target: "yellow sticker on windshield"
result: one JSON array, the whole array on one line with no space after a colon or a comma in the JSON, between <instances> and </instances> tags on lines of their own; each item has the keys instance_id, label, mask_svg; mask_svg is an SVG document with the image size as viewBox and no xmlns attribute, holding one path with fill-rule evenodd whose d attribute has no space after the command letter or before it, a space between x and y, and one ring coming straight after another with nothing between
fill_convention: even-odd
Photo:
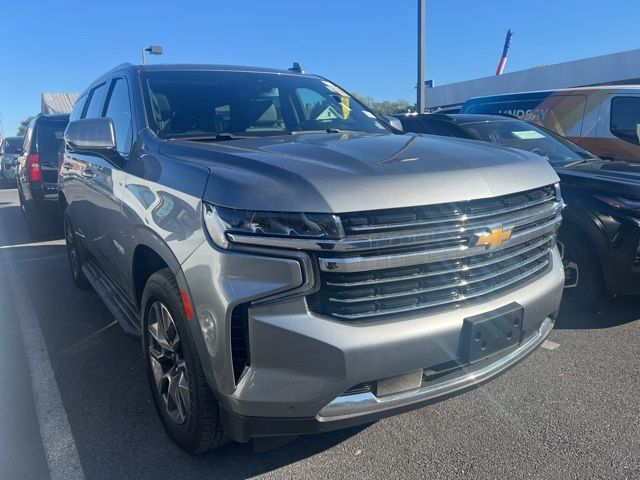
<instances>
[{"instance_id":1,"label":"yellow sticker on windshield","mask_svg":"<svg viewBox=\"0 0 640 480\"><path fill-rule=\"evenodd\" d=\"M513 131L512 134L519 139L523 140L538 139L544 138L544 135L536 131L532 130L529 130L525 131Z\"/></svg>"},{"instance_id":2,"label":"yellow sticker on windshield","mask_svg":"<svg viewBox=\"0 0 640 480\"><path fill-rule=\"evenodd\" d=\"M342 98L341 96L341 101L342 113L343 119L348 119L351 111L350 106L350 98L345 96L343 96Z\"/></svg>"}]
</instances>

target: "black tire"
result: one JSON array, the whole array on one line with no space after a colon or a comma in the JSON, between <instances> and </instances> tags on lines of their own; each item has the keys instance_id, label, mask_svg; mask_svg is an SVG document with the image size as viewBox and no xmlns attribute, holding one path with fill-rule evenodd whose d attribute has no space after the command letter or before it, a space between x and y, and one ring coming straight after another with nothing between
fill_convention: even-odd
<instances>
[{"instance_id":1,"label":"black tire","mask_svg":"<svg viewBox=\"0 0 640 480\"><path fill-rule=\"evenodd\" d=\"M84 273L82 267L86 260L84 248L73 227L68 210L65 210L63 215L64 221L64 234L67 251L67 255L69 267L72 279L76 285L81 289L86 290L90 289L91 285Z\"/></svg>"},{"instance_id":2,"label":"black tire","mask_svg":"<svg viewBox=\"0 0 640 480\"><path fill-rule=\"evenodd\" d=\"M21 214L24 217L22 218L26 217L26 210L24 198L21 190L18 187L19 203Z\"/></svg>"},{"instance_id":3,"label":"black tire","mask_svg":"<svg viewBox=\"0 0 640 480\"><path fill-rule=\"evenodd\" d=\"M596 250L583 233L573 228L568 228L561 232L559 239L563 248L563 264L566 269L577 268L577 281L574 286L566 287L564 291L564 299L578 307L587 308L601 301L605 295L604 279Z\"/></svg>"},{"instance_id":4,"label":"black tire","mask_svg":"<svg viewBox=\"0 0 640 480\"><path fill-rule=\"evenodd\" d=\"M145 369L155 406L164 428L169 437L181 448L189 453L199 453L221 446L224 442L219 406L208 385L194 344L190 335L178 286L170 270L166 268L154 273L149 279L143 292L142 305L143 318L142 327L142 341ZM159 328L153 328L159 318L165 318L156 311L164 306L170 315L173 326L166 329L166 334L159 335ZM160 335L167 340L167 345L175 341L170 347L174 352L160 351L161 347L156 340ZM170 380L177 378L174 391L181 393L178 401L171 401ZM182 396L181 386L188 386L188 403ZM179 411L178 404L182 406L182 419Z\"/></svg>"}]
</instances>

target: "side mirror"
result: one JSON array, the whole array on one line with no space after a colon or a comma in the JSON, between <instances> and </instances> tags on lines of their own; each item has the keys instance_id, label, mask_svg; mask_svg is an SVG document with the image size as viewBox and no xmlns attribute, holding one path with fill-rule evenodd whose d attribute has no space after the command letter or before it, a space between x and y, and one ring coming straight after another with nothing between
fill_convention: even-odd
<instances>
[{"instance_id":1,"label":"side mirror","mask_svg":"<svg viewBox=\"0 0 640 480\"><path fill-rule=\"evenodd\" d=\"M67 126L64 135L64 140L71 148L79 150L104 151L115 151L116 147L115 134L112 119L101 117L99 118L83 119L70 122Z\"/></svg>"},{"instance_id":2,"label":"side mirror","mask_svg":"<svg viewBox=\"0 0 640 480\"><path fill-rule=\"evenodd\" d=\"M404 131L403 126L401 122L398 118L391 116L384 116L385 120L394 128L400 131Z\"/></svg>"}]
</instances>

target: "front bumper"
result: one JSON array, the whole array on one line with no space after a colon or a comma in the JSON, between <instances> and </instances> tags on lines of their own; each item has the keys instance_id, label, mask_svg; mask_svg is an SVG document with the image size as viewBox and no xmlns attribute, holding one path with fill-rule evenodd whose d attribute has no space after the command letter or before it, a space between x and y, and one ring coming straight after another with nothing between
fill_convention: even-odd
<instances>
[{"instance_id":1,"label":"front bumper","mask_svg":"<svg viewBox=\"0 0 640 480\"><path fill-rule=\"evenodd\" d=\"M208 381L226 413L224 421L227 434L236 441L246 441L253 437L287 435L326 431L369 422L397 413L431 403L474 387L496 376L518 362L537 347L551 331L561 298L564 276L558 252L554 249L551 268L544 274L526 285L488 300L453 310L361 323L342 322L316 315L308 310L304 297L296 296L267 300L291 291L304 289L311 263L306 255L293 253L287 258L217 251L205 243L182 265L198 318L191 326ZM465 318L495 310L514 302L523 307L523 340L518 346L472 366L465 366L453 374L406 393L377 398L371 393L344 395L354 386L440 365L457 359L461 348L461 330ZM237 385L233 375L231 345L231 313L235 307L251 303L247 317L250 361Z\"/></svg>"},{"instance_id":2,"label":"front bumper","mask_svg":"<svg viewBox=\"0 0 640 480\"><path fill-rule=\"evenodd\" d=\"M415 390L382 398L378 398L371 392L340 396L327 405L314 417L283 418L275 417L248 417L226 409L223 422L225 433L236 441L245 442L253 438L272 436L286 436L326 432L373 422L384 418L441 401L477 387L512 367L536 349L547 337L553 328L554 320L548 316L541 324L540 328L516 349L492 362L465 368L461 374L447 380L427 385Z\"/></svg>"}]
</instances>

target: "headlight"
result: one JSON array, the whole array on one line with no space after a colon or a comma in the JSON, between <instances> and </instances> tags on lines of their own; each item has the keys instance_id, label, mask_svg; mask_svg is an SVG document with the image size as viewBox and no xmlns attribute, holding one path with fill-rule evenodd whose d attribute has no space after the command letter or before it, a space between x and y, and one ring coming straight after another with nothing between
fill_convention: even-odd
<instances>
[{"instance_id":1,"label":"headlight","mask_svg":"<svg viewBox=\"0 0 640 480\"><path fill-rule=\"evenodd\" d=\"M634 211L640 211L640 200L624 198L624 197L613 196L597 194L593 196L614 208L618 209Z\"/></svg>"},{"instance_id":2,"label":"headlight","mask_svg":"<svg viewBox=\"0 0 640 480\"><path fill-rule=\"evenodd\" d=\"M231 233L260 236L300 238L323 239L337 239L345 236L340 220L336 215L313 213L273 212L235 209L211 205L204 203L204 222L208 232L215 244L222 248L229 248L229 242L226 234Z\"/></svg>"}]
</instances>

